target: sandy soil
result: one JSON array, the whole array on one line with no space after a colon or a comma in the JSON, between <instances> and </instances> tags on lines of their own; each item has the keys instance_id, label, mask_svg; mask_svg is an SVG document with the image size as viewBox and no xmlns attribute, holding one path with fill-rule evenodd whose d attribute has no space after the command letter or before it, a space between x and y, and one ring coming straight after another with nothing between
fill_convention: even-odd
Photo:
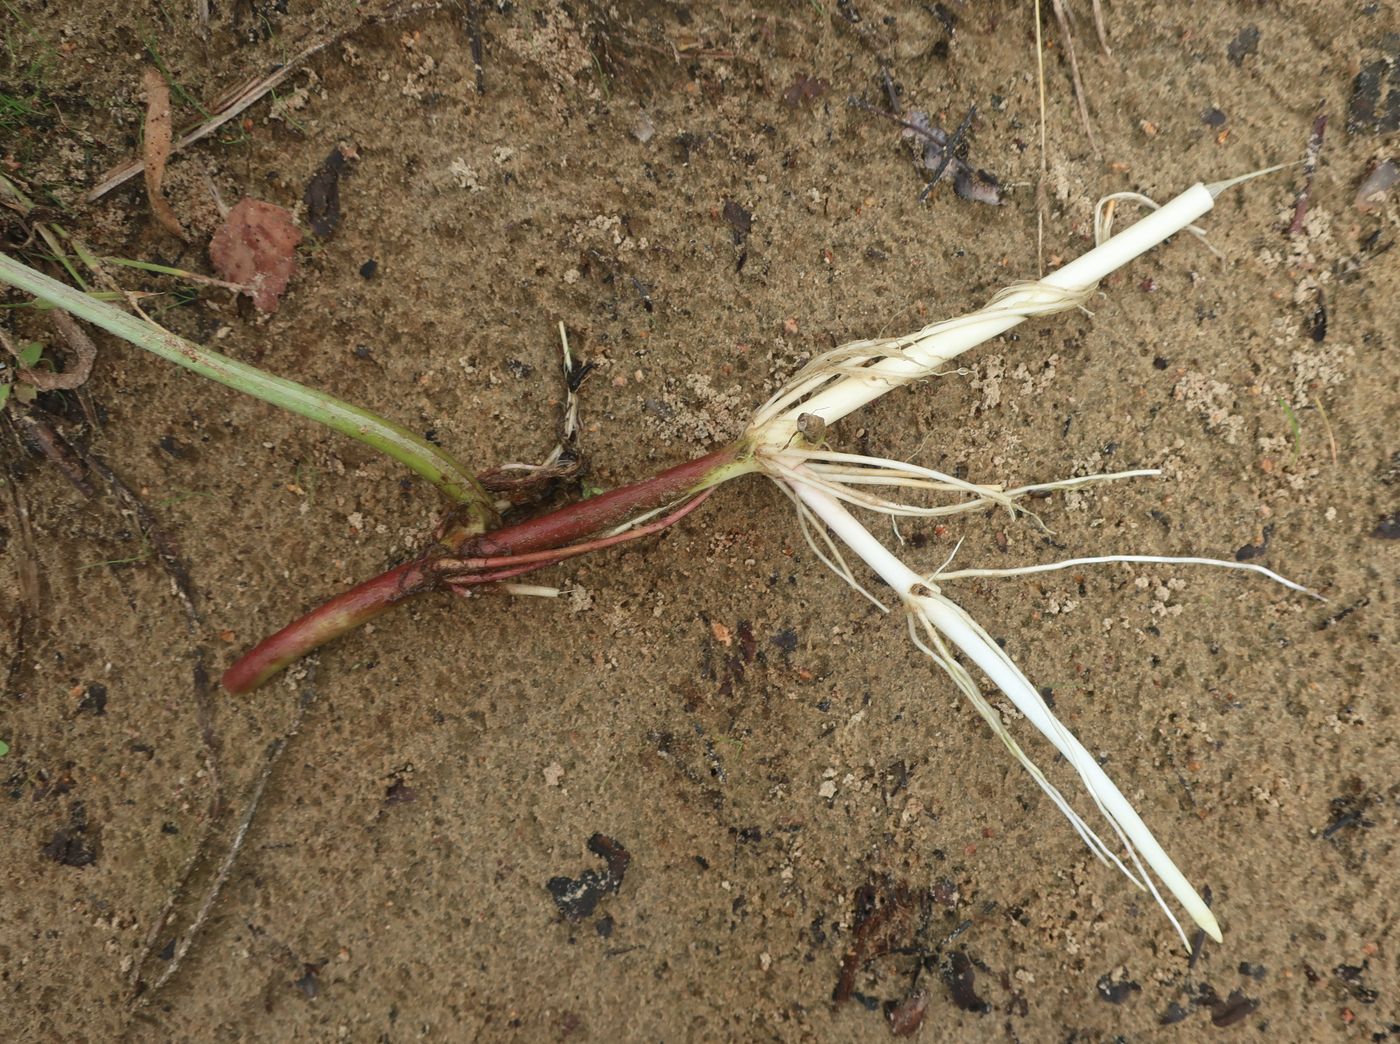
<instances>
[{"instance_id":1,"label":"sandy soil","mask_svg":"<svg viewBox=\"0 0 1400 1044\"><path fill-rule=\"evenodd\" d=\"M1163 467L1164 477L1042 502L1053 539L1001 516L903 528L912 561L1009 564L1118 551L1227 557L1266 544L1256 559L1325 593L1325 606L1244 576L1183 567L1113 567L956 587L1114 776L1220 914L1226 941L1189 960L1153 903L1099 864L903 631L828 574L805 548L786 500L759 479L736 484L666 536L551 572L567 600L423 599L249 696L231 699L209 681L258 636L423 545L441 507L431 490L361 446L206 383L107 337L82 396L46 397L61 430L107 462L147 504L188 568L199 617L192 623L138 518L99 483L92 499L0 432L17 500L3 497L4 804L0 948L4 1035L23 1040L883 1039L888 1009L926 991L925 1040L1191 1039L1214 1031L1364 1041L1400 1034L1396 939L1400 779L1395 710L1400 546L1377 527L1400 508L1398 196L1358 211L1356 185L1393 148L1400 109L1395 4L1109 4L1110 56L1100 51L1083 2L1076 39L1097 149L1077 116L1062 35L1049 23L1046 263L1085 250L1094 200L1130 188L1164 200L1187 186L1302 157L1320 101L1330 116L1302 231L1290 235L1299 170L1235 191L1205 223L1223 261L1184 235L1108 282L1087 314L1040 321L967 357L968 372L891 395L832 433L834 441L984 479L1020 482L1136 466ZM681 461L734 434L780 378L817 350L965 311L1036 268L1039 135L1033 24L1024 3L457 4L362 28L354 4L218 3L202 29L190 4L6 3L4 88L41 113L0 122L3 165L105 253L206 270L218 195L300 207L307 182L337 144L355 147L335 233L308 245L280 310L266 318L212 290L161 314L179 332L427 431L475 466L540 458L555 441L559 320L595 371L582 396L590 486L611 486ZM176 124L227 88L337 31L350 31L236 123L171 160L166 192L192 238L184 247L153 222L138 179L91 206L81 195L138 142L148 47L178 84ZM895 125L846 104L851 95L885 108L884 67L901 101L951 130L975 104L967 157L1005 185L1003 207L929 194ZM189 928L259 794L238 858L188 948ZM469 44L474 10L484 40L480 93ZM38 566L40 598L21 597L26 562ZM171 281L126 272L127 286L171 290ZM17 330L46 331L30 313L8 315ZM1029 747L1072 794L1063 765Z\"/></svg>"}]
</instances>

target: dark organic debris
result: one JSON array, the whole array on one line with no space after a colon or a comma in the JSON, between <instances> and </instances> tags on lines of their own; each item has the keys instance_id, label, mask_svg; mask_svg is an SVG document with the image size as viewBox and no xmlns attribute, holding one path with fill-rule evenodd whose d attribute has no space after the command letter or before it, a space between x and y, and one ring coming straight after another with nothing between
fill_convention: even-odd
<instances>
[{"instance_id":1,"label":"dark organic debris","mask_svg":"<svg viewBox=\"0 0 1400 1044\"><path fill-rule=\"evenodd\" d=\"M473 65L476 91L477 95L485 95L485 89L483 57L483 45L480 10L476 0L468 0L465 13L465 26L468 34L470 53Z\"/></svg>"},{"instance_id":2,"label":"dark organic debris","mask_svg":"<svg viewBox=\"0 0 1400 1044\"><path fill-rule=\"evenodd\" d=\"M1121 969L1115 972L1107 973L1100 977L1096 984L1096 991L1101 1000L1114 1004L1121 1004L1134 994L1141 991L1140 984L1127 978L1126 972Z\"/></svg>"},{"instance_id":3,"label":"dark organic debris","mask_svg":"<svg viewBox=\"0 0 1400 1044\"><path fill-rule=\"evenodd\" d=\"M980 168L975 170L964 166L954 170L954 186L956 194L962 199L994 206L1001 205L1000 184L995 176Z\"/></svg>"},{"instance_id":4,"label":"dark organic debris","mask_svg":"<svg viewBox=\"0 0 1400 1044\"><path fill-rule=\"evenodd\" d=\"M1160 1016L1159 1021L1160 1025L1171 1025L1184 1021L1187 1017L1189 1013L1182 1005L1174 1001L1168 1007L1164 1013Z\"/></svg>"},{"instance_id":5,"label":"dark organic debris","mask_svg":"<svg viewBox=\"0 0 1400 1044\"><path fill-rule=\"evenodd\" d=\"M796 108L805 104L811 104L825 95L831 89L828 80L803 75L796 78L793 83L783 92L783 103L789 107Z\"/></svg>"},{"instance_id":6,"label":"dark organic debris","mask_svg":"<svg viewBox=\"0 0 1400 1044\"><path fill-rule=\"evenodd\" d=\"M1303 165L1303 182L1296 198L1293 218L1289 228L1289 234L1297 236L1307 231L1305 221L1308 211L1313 181L1324 140L1328 117L1324 109L1320 107L1311 129L1305 150Z\"/></svg>"},{"instance_id":7,"label":"dark organic debris","mask_svg":"<svg viewBox=\"0 0 1400 1044\"><path fill-rule=\"evenodd\" d=\"M417 792L406 784L402 778L396 778L386 789L384 801L386 805L399 805L413 803L417 798Z\"/></svg>"},{"instance_id":8,"label":"dark organic debris","mask_svg":"<svg viewBox=\"0 0 1400 1044\"><path fill-rule=\"evenodd\" d=\"M328 154L307 185L303 197L307 210L307 217L313 234L322 239L327 239L336 231L341 219L339 184L341 176L350 170L349 161L356 156L355 150L338 145Z\"/></svg>"},{"instance_id":9,"label":"dark organic debris","mask_svg":"<svg viewBox=\"0 0 1400 1044\"><path fill-rule=\"evenodd\" d=\"M105 716L108 699L108 691L105 685L98 683L88 685L82 698L78 703L75 713L86 713L95 716Z\"/></svg>"},{"instance_id":10,"label":"dark organic debris","mask_svg":"<svg viewBox=\"0 0 1400 1044\"><path fill-rule=\"evenodd\" d=\"M1330 840L1342 830L1352 827L1367 829L1373 828L1376 823L1365 815L1373 800L1360 781L1355 781L1349 788L1350 792L1331 799L1329 803L1332 814L1332 819L1320 835L1323 840Z\"/></svg>"},{"instance_id":11,"label":"dark organic debris","mask_svg":"<svg viewBox=\"0 0 1400 1044\"><path fill-rule=\"evenodd\" d=\"M320 970L326 965L325 960L319 962L303 964L303 975L293 983L294 987L301 991L307 999L315 1000L320 993L319 974Z\"/></svg>"},{"instance_id":12,"label":"dark organic debris","mask_svg":"<svg viewBox=\"0 0 1400 1044\"><path fill-rule=\"evenodd\" d=\"M926 1015L930 997L926 989L916 987L902 1000L896 1004L891 1004L887 1007L886 1015L891 1033L897 1037L912 1037L919 1031Z\"/></svg>"},{"instance_id":13,"label":"dark organic debris","mask_svg":"<svg viewBox=\"0 0 1400 1044\"><path fill-rule=\"evenodd\" d=\"M1241 66L1245 58L1257 54L1260 37L1260 32L1257 26L1250 25L1241 29L1234 38L1227 46L1227 55L1230 62L1237 66Z\"/></svg>"},{"instance_id":14,"label":"dark organic debris","mask_svg":"<svg viewBox=\"0 0 1400 1044\"><path fill-rule=\"evenodd\" d=\"M160 438L157 443L158 448L173 458L182 462L191 463L198 460L198 452L190 445L171 435L165 435Z\"/></svg>"},{"instance_id":15,"label":"dark organic debris","mask_svg":"<svg viewBox=\"0 0 1400 1044\"><path fill-rule=\"evenodd\" d=\"M370 258L363 263L359 269L360 276L366 280L370 280L374 278L377 272L378 266L378 262L375 258Z\"/></svg>"},{"instance_id":16,"label":"dark organic debris","mask_svg":"<svg viewBox=\"0 0 1400 1044\"><path fill-rule=\"evenodd\" d=\"M603 871L586 870L576 878L556 875L547 882L546 887L561 915L568 920L578 922L590 916L604 896L618 892L631 859L630 853L617 841L601 833L595 833L587 842L588 849L605 860L606 866Z\"/></svg>"},{"instance_id":17,"label":"dark organic debris","mask_svg":"<svg viewBox=\"0 0 1400 1044\"><path fill-rule=\"evenodd\" d=\"M907 886L886 880L876 880L862 885L855 893L854 927L850 946L841 963L837 984L833 991L833 1002L839 1006L854 997L857 973L866 963L890 953L908 951L915 942L921 925L927 918L931 905L928 895L919 893Z\"/></svg>"},{"instance_id":18,"label":"dark organic debris","mask_svg":"<svg viewBox=\"0 0 1400 1044\"><path fill-rule=\"evenodd\" d=\"M1257 544L1246 544L1239 548L1234 555L1236 561L1247 561L1264 555L1267 550L1273 529L1273 525L1266 525L1263 530L1261 541Z\"/></svg>"},{"instance_id":19,"label":"dark organic debris","mask_svg":"<svg viewBox=\"0 0 1400 1044\"><path fill-rule=\"evenodd\" d=\"M1374 134L1388 134L1400 130L1400 37L1387 37L1386 53L1363 65L1355 77L1348 109L1347 130L1353 134L1367 132Z\"/></svg>"},{"instance_id":20,"label":"dark organic debris","mask_svg":"<svg viewBox=\"0 0 1400 1044\"><path fill-rule=\"evenodd\" d=\"M1213 1007L1211 1017L1212 1025L1223 1028L1236 1024L1260 1009L1260 1004L1258 1000L1245 996L1241 990L1233 990L1227 999Z\"/></svg>"},{"instance_id":21,"label":"dark organic debris","mask_svg":"<svg viewBox=\"0 0 1400 1044\"><path fill-rule=\"evenodd\" d=\"M275 312L281 295L285 290L296 267L296 249L302 238L302 232L293 223L291 214L282 207L246 197L233 207L211 241L209 249L211 260L221 278L248 286L256 307L263 312Z\"/></svg>"},{"instance_id":22,"label":"dark organic debris","mask_svg":"<svg viewBox=\"0 0 1400 1044\"><path fill-rule=\"evenodd\" d=\"M735 245L742 245L746 239L752 227L752 213L733 200L726 200L723 206L722 215L725 221L731 226Z\"/></svg>"},{"instance_id":23,"label":"dark organic debris","mask_svg":"<svg viewBox=\"0 0 1400 1044\"><path fill-rule=\"evenodd\" d=\"M959 18L947 6L940 2L935 2L929 9L942 25L950 36L955 33Z\"/></svg>"},{"instance_id":24,"label":"dark organic debris","mask_svg":"<svg viewBox=\"0 0 1400 1044\"><path fill-rule=\"evenodd\" d=\"M64 866L81 868L94 864L98 858L98 830L91 828L87 820L85 806L80 802L76 802L70 808L69 825L55 832L51 840L40 849L43 856Z\"/></svg>"},{"instance_id":25,"label":"dark organic debris","mask_svg":"<svg viewBox=\"0 0 1400 1044\"><path fill-rule=\"evenodd\" d=\"M1400 510L1381 518L1371 535L1377 538L1391 540L1400 539Z\"/></svg>"},{"instance_id":26,"label":"dark organic debris","mask_svg":"<svg viewBox=\"0 0 1400 1044\"><path fill-rule=\"evenodd\" d=\"M941 128L934 125L926 112L911 109L903 119L853 98L852 105L892 120L902 128L902 138L915 140L916 162L920 170L929 176L919 198L922 202L946 173L951 172L956 194L963 199L995 206L1002 203L999 180L988 171L972 166L966 158L965 138L976 116L976 107L971 107L958 127L951 135Z\"/></svg>"},{"instance_id":27,"label":"dark organic debris","mask_svg":"<svg viewBox=\"0 0 1400 1044\"><path fill-rule=\"evenodd\" d=\"M1191 941L1188 968L1194 970L1203 952L1207 937L1203 928L1198 928ZM1213 893L1209 884L1204 884L1201 890L1201 897L1207 908L1211 908L1213 901Z\"/></svg>"},{"instance_id":28,"label":"dark organic debris","mask_svg":"<svg viewBox=\"0 0 1400 1044\"><path fill-rule=\"evenodd\" d=\"M94 846L84 835L82 831L65 828L57 831L41 851L44 856L63 865L73 867L83 867L95 863L97 859L97 852Z\"/></svg>"},{"instance_id":29,"label":"dark organic debris","mask_svg":"<svg viewBox=\"0 0 1400 1044\"><path fill-rule=\"evenodd\" d=\"M1392 159L1388 158L1375 164L1359 186L1354 201L1355 208L1364 213L1370 213L1379 209L1389 191L1400 179L1400 166Z\"/></svg>"},{"instance_id":30,"label":"dark organic debris","mask_svg":"<svg viewBox=\"0 0 1400 1044\"><path fill-rule=\"evenodd\" d=\"M1370 596L1363 596L1359 600L1341 608L1322 620L1317 626L1317 631L1325 630L1340 623L1360 609L1364 608L1370 604Z\"/></svg>"},{"instance_id":31,"label":"dark organic debris","mask_svg":"<svg viewBox=\"0 0 1400 1044\"><path fill-rule=\"evenodd\" d=\"M1369 960L1358 966L1342 964L1335 967L1333 972L1335 976L1346 988L1353 999L1363 1004L1372 1004L1376 1002L1379 996L1379 991L1364 984L1363 977L1368 970Z\"/></svg>"},{"instance_id":32,"label":"dark organic debris","mask_svg":"<svg viewBox=\"0 0 1400 1044\"><path fill-rule=\"evenodd\" d=\"M985 1014L991 1012L991 1005L978 996L975 990L975 969L971 960L962 951L953 951L947 955L942 966L942 976L949 989L951 998L958 1007L965 1011Z\"/></svg>"},{"instance_id":33,"label":"dark organic debris","mask_svg":"<svg viewBox=\"0 0 1400 1044\"><path fill-rule=\"evenodd\" d=\"M47 459L84 497L93 498L98 494L90 481L89 471L77 450L49 420L47 415L37 411L19 414L15 421L22 443L27 450L37 456Z\"/></svg>"},{"instance_id":34,"label":"dark organic debris","mask_svg":"<svg viewBox=\"0 0 1400 1044\"><path fill-rule=\"evenodd\" d=\"M1317 304L1308 320L1308 331L1311 338L1315 343L1322 343L1326 337L1328 326L1328 313L1325 298L1320 287L1316 290Z\"/></svg>"}]
</instances>

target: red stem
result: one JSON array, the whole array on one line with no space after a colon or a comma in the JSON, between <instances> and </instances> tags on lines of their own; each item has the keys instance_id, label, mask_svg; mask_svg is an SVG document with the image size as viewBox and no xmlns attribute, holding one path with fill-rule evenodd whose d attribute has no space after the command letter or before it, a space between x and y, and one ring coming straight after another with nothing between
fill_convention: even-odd
<instances>
[{"instance_id":1,"label":"red stem","mask_svg":"<svg viewBox=\"0 0 1400 1044\"><path fill-rule=\"evenodd\" d=\"M555 564L569 558L629 542L662 531L680 520L700 506L715 491L713 487L703 491L675 511L654 522L636 526L616 535L545 551L480 558L443 558L437 563L442 572L450 574L459 571L471 573L527 565L534 567ZM472 576L460 578L448 576L454 582L472 582ZM517 574L527 569L517 569L512 572Z\"/></svg>"},{"instance_id":2,"label":"red stem","mask_svg":"<svg viewBox=\"0 0 1400 1044\"><path fill-rule=\"evenodd\" d=\"M388 571L333 598L259 643L227 669L221 681L228 692L239 695L259 686L296 659L368 621L409 598L441 585L432 567L442 558L501 559L543 551L557 550L661 506L696 489L709 475L738 458L740 447L730 447L692 460L646 479L493 532L469 538L454 547L438 547L423 556ZM551 564L561 555L519 569L493 573L481 579L497 580ZM493 561L495 568L507 567L509 561Z\"/></svg>"}]
</instances>

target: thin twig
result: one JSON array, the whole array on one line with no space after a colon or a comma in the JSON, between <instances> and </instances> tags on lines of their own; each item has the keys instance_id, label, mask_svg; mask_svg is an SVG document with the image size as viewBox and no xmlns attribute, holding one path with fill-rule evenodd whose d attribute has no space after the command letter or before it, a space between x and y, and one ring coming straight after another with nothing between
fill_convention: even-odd
<instances>
[{"instance_id":1,"label":"thin twig","mask_svg":"<svg viewBox=\"0 0 1400 1044\"><path fill-rule=\"evenodd\" d=\"M114 495L123 502L135 517L142 532L149 541L184 608L189 626L193 629L203 622L196 607L193 586L187 566L180 557L176 547L145 502L99 457L78 443L69 443L74 451L88 468L103 478Z\"/></svg>"},{"instance_id":2,"label":"thin twig","mask_svg":"<svg viewBox=\"0 0 1400 1044\"><path fill-rule=\"evenodd\" d=\"M1312 126L1306 148L1303 164L1303 183L1297 195L1293 219L1288 230L1290 235L1299 235L1305 231L1305 221L1309 206L1312 184L1324 138L1327 121L1325 102L1320 104L1318 114Z\"/></svg>"},{"instance_id":3,"label":"thin twig","mask_svg":"<svg viewBox=\"0 0 1400 1044\"><path fill-rule=\"evenodd\" d=\"M1338 462L1338 447L1328 415L1319 398L1314 398L1314 403L1323 421L1329 440L1332 464L1335 466Z\"/></svg>"},{"instance_id":4,"label":"thin twig","mask_svg":"<svg viewBox=\"0 0 1400 1044\"><path fill-rule=\"evenodd\" d=\"M1047 168L1046 103L1044 56L1040 0L1035 0L1034 10L1039 108L1040 152L1040 173L1036 187L1038 276L1043 278L1045 272L1044 261L1044 227L1047 204L1046 194Z\"/></svg>"},{"instance_id":5,"label":"thin twig","mask_svg":"<svg viewBox=\"0 0 1400 1044\"><path fill-rule=\"evenodd\" d=\"M954 152L961 143L971 125L976 113L976 108L972 105L952 137L951 135L942 146L942 158L928 181L920 193L918 199L921 203L925 201L932 190L939 181L954 158Z\"/></svg>"},{"instance_id":6,"label":"thin twig","mask_svg":"<svg viewBox=\"0 0 1400 1044\"><path fill-rule=\"evenodd\" d=\"M214 685L206 665L207 651L202 647L197 650L193 675L196 721L204 749L206 766L212 794L209 809L211 822L223 814L224 804L219 756L222 746L215 725L215 704Z\"/></svg>"},{"instance_id":7,"label":"thin twig","mask_svg":"<svg viewBox=\"0 0 1400 1044\"><path fill-rule=\"evenodd\" d=\"M1102 9L1101 0L1092 0L1091 6L1097 35L1104 54L1111 56L1112 52L1108 42L1104 18Z\"/></svg>"},{"instance_id":8,"label":"thin twig","mask_svg":"<svg viewBox=\"0 0 1400 1044\"><path fill-rule=\"evenodd\" d=\"M205 664L206 650L200 647L197 651L193 678L197 720L206 752L206 764L209 768L212 795L207 812L207 825L199 841L191 851L168 893L165 904L153 921L140 950L133 960L127 985L135 992L140 992L141 973L185 890L196 867L204 857L214 827L225 811L221 784L217 770L217 740L213 733L212 716L212 693Z\"/></svg>"},{"instance_id":9,"label":"thin twig","mask_svg":"<svg viewBox=\"0 0 1400 1044\"><path fill-rule=\"evenodd\" d=\"M1079 114L1091 146L1097 154L1099 150L1094 134L1088 110L1086 97L1079 70L1069 18L1062 0L1051 0L1052 9L1064 40L1065 48L1070 62L1073 90Z\"/></svg>"},{"instance_id":10,"label":"thin twig","mask_svg":"<svg viewBox=\"0 0 1400 1044\"><path fill-rule=\"evenodd\" d=\"M565 397L559 421L559 436L555 446L540 464L509 463L478 473L477 479L488 492L504 494L512 506L518 506L542 499L554 482L575 476L583 470L585 462L578 445L580 429L578 392L594 368L593 363L577 364L573 358L565 325L561 320L559 324L562 368Z\"/></svg>"},{"instance_id":11,"label":"thin twig","mask_svg":"<svg viewBox=\"0 0 1400 1044\"><path fill-rule=\"evenodd\" d=\"M148 950L135 967L136 983L132 1003L147 1003L176 973L207 920L227 881L246 840L270 778L291 741L299 732L307 710L316 700L316 693L309 676L299 698L292 723L283 735L269 744L264 757L263 765L253 785L246 808L235 829L229 847L188 928L176 947L173 956L158 978L148 988L142 989L138 972L150 955Z\"/></svg>"},{"instance_id":12,"label":"thin twig","mask_svg":"<svg viewBox=\"0 0 1400 1044\"><path fill-rule=\"evenodd\" d=\"M68 442L51 424L46 413L40 409L35 409L16 416L14 423L27 445L55 467L83 496L90 499L96 496L96 491L89 479L88 468Z\"/></svg>"},{"instance_id":13,"label":"thin twig","mask_svg":"<svg viewBox=\"0 0 1400 1044\"><path fill-rule=\"evenodd\" d=\"M28 665L28 647L34 624L42 609L42 588L39 571L39 562L31 525L28 504L23 494L15 466L6 467L6 479L3 483L8 494L13 517L16 521L16 546L13 552L18 585L12 656L6 669L4 695L8 699L16 696L17 681L25 675Z\"/></svg>"},{"instance_id":14,"label":"thin twig","mask_svg":"<svg viewBox=\"0 0 1400 1044\"><path fill-rule=\"evenodd\" d=\"M214 114L182 135L173 145L170 151L172 155L207 136L242 113L278 86L308 59L370 25L390 22L426 11L439 10L441 3L411 4L388 14L367 16L354 25L304 49L269 74L252 77L217 101ZM111 169L85 197L88 202L96 201L143 170L141 158L133 158Z\"/></svg>"},{"instance_id":15,"label":"thin twig","mask_svg":"<svg viewBox=\"0 0 1400 1044\"><path fill-rule=\"evenodd\" d=\"M480 12L477 0L467 0L466 15L466 26L470 43L470 52L474 70L475 90L478 95L484 95L485 91L483 51Z\"/></svg>"}]
</instances>

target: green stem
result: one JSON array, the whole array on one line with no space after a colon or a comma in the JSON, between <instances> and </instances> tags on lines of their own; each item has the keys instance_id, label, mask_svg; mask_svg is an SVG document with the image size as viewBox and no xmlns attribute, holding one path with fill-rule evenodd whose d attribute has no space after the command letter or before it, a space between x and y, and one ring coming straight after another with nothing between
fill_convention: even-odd
<instances>
[{"instance_id":1,"label":"green stem","mask_svg":"<svg viewBox=\"0 0 1400 1044\"><path fill-rule=\"evenodd\" d=\"M436 486L449 499L467 506L479 532L497 517L490 498L471 473L441 449L403 428L370 412L287 379L277 377L190 342L153 323L130 314L49 277L0 252L0 280L95 325L124 340L205 377L322 424L391 456Z\"/></svg>"}]
</instances>

